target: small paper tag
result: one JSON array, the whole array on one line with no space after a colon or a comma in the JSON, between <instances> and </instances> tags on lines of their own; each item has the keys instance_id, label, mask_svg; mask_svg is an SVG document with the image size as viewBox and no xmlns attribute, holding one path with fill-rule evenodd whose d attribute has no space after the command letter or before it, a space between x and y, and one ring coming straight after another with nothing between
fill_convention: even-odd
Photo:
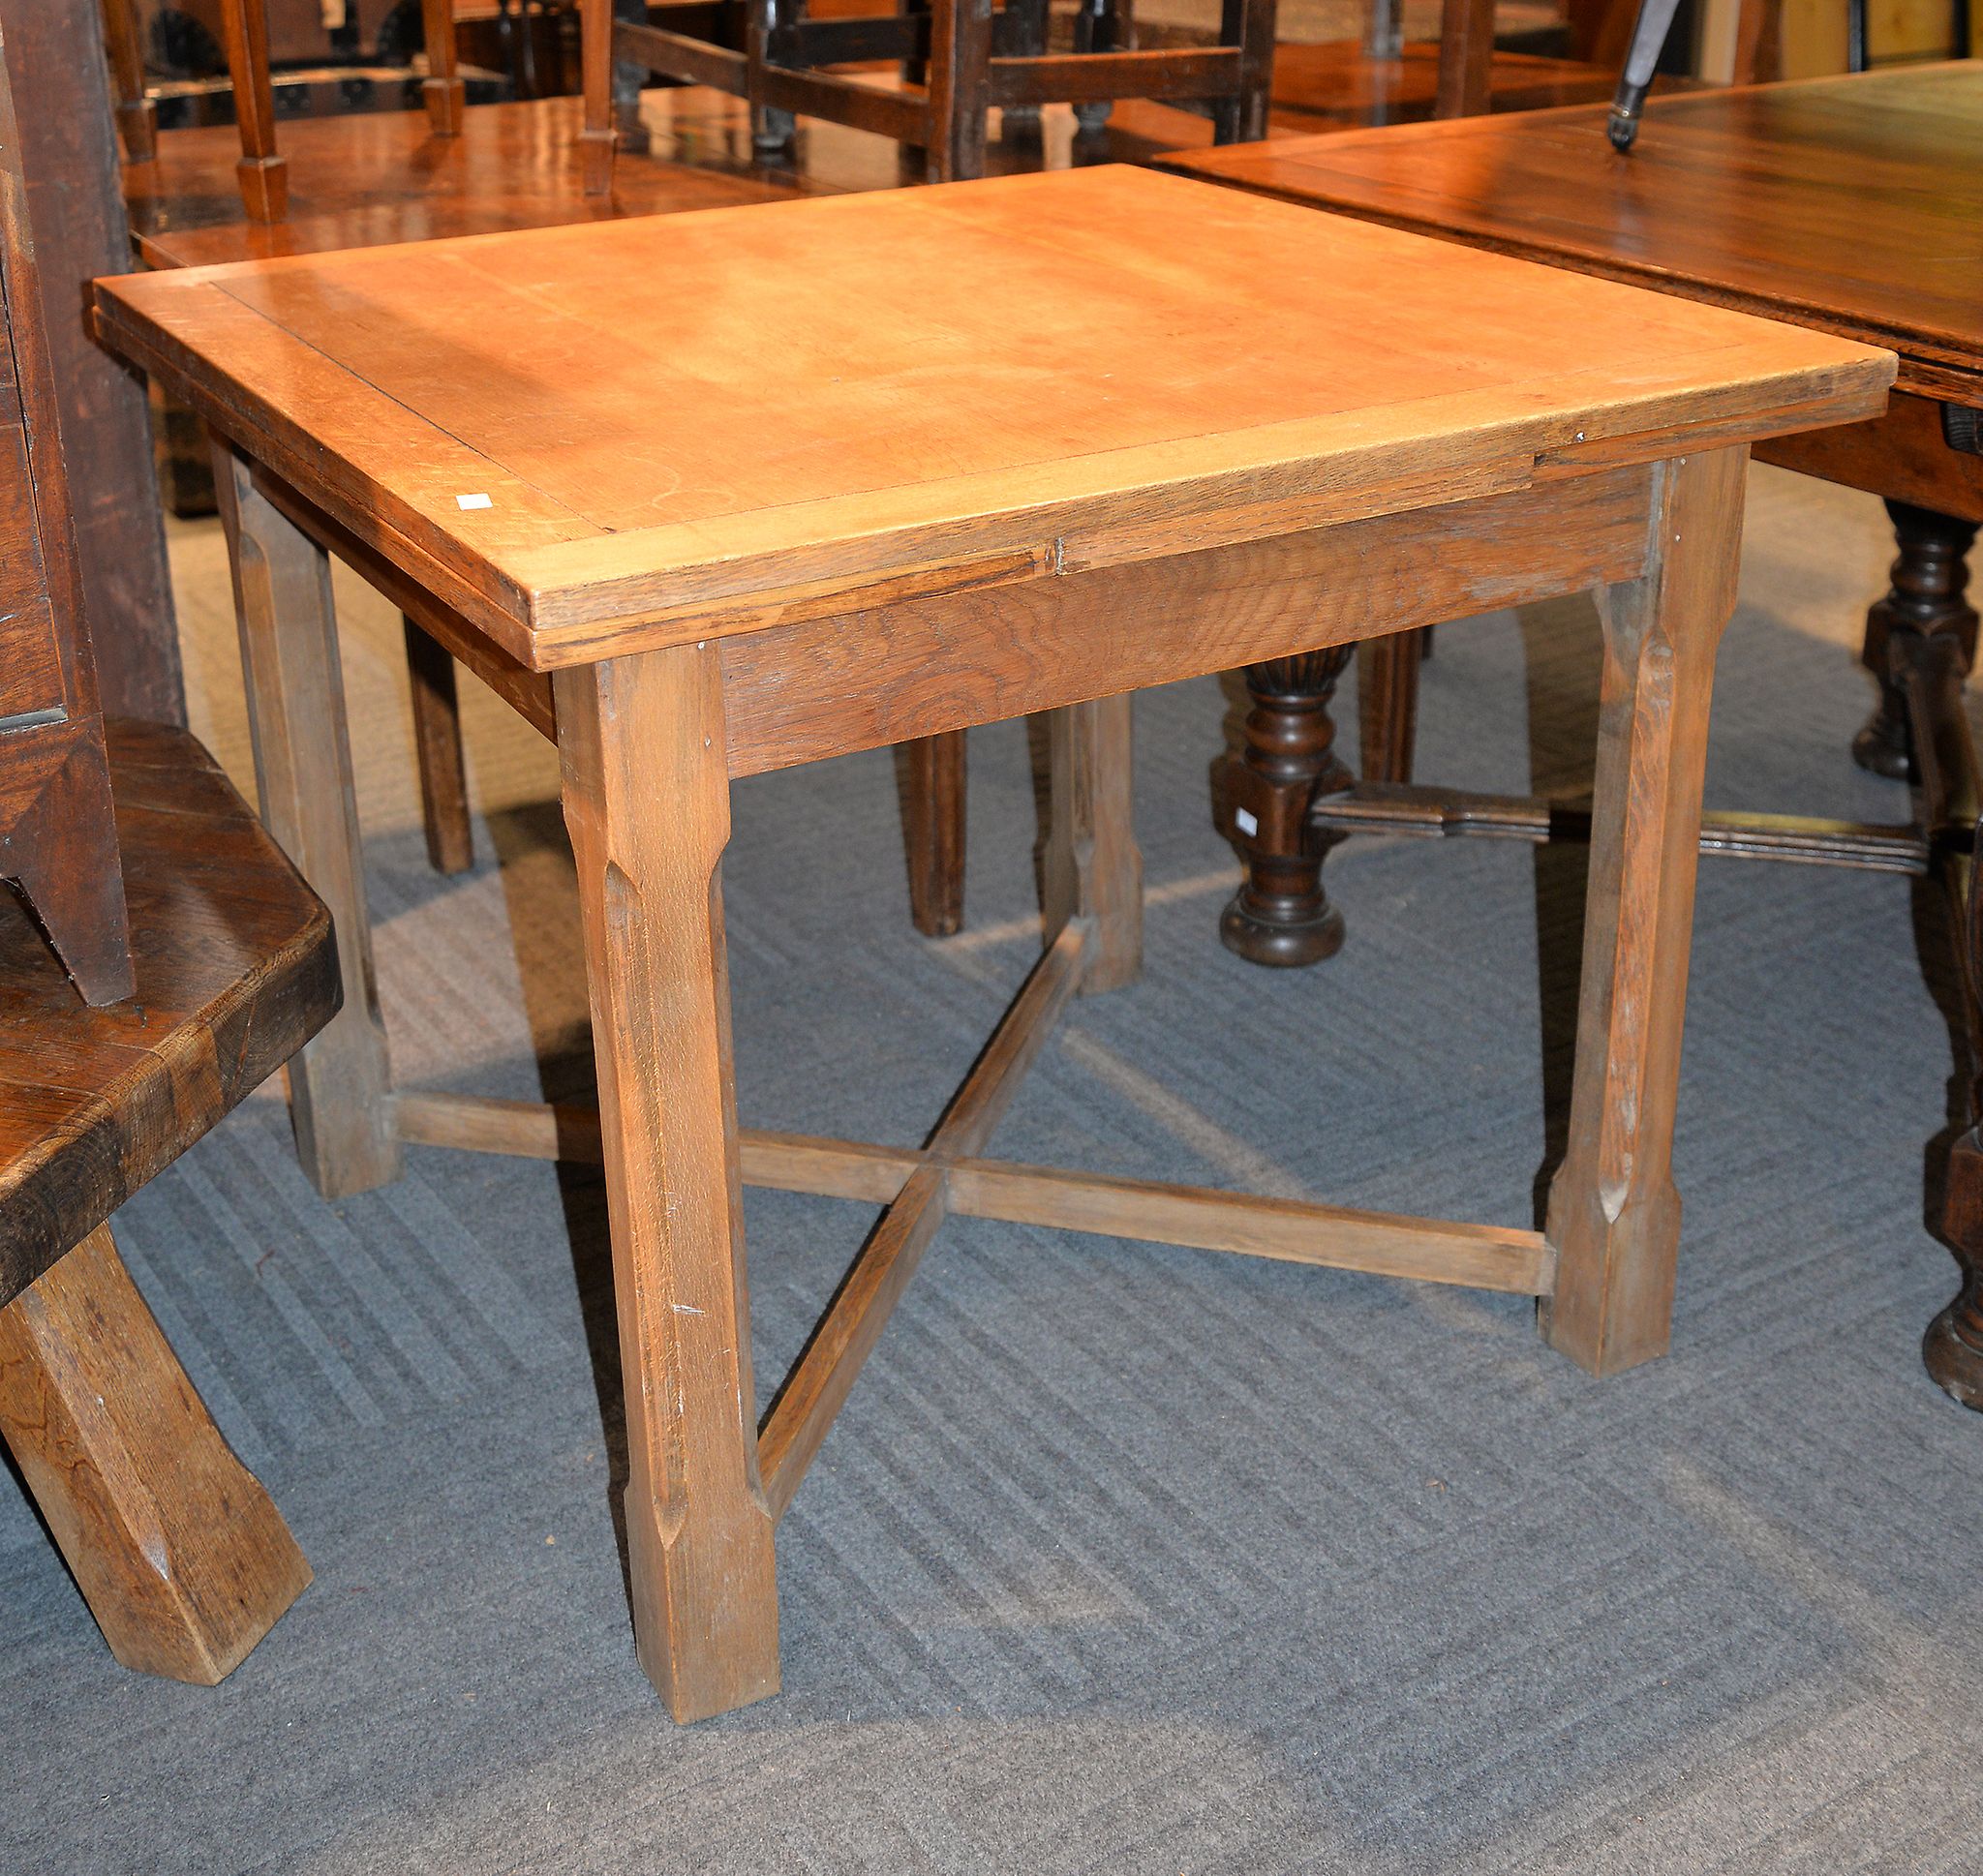
<instances>
[{"instance_id":1,"label":"small paper tag","mask_svg":"<svg viewBox=\"0 0 1983 1876\"><path fill-rule=\"evenodd\" d=\"M491 497L487 494L480 492L458 495L456 499L459 510L470 510L490 509L493 505Z\"/></svg>"},{"instance_id":2,"label":"small paper tag","mask_svg":"<svg viewBox=\"0 0 1983 1876\"><path fill-rule=\"evenodd\" d=\"M1258 817L1242 806L1235 809L1235 822L1241 832L1248 836L1257 835L1259 829Z\"/></svg>"}]
</instances>

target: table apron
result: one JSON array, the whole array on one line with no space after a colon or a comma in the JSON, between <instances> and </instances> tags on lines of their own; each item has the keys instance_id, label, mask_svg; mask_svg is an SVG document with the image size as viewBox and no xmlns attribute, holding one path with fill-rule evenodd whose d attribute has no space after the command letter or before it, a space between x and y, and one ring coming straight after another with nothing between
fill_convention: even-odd
<instances>
[{"instance_id":1,"label":"table apron","mask_svg":"<svg viewBox=\"0 0 1983 1876\"><path fill-rule=\"evenodd\" d=\"M1943 435L1941 406L1937 401L1896 392L1885 414L1872 420L1770 439L1754 445L1758 460L1964 520L1983 523L1983 456L1964 454L1950 447Z\"/></svg>"},{"instance_id":2,"label":"table apron","mask_svg":"<svg viewBox=\"0 0 1983 1876\"><path fill-rule=\"evenodd\" d=\"M1653 469L1644 464L1552 479L1515 492L1031 582L920 599L729 637L721 646L730 774L751 774L1433 623L1636 577L1646 566Z\"/></svg>"}]
</instances>

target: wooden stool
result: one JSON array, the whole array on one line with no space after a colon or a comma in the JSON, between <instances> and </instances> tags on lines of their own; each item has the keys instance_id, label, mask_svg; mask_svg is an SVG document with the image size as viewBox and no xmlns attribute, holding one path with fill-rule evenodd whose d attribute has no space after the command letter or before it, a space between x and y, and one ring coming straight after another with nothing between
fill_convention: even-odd
<instances>
[{"instance_id":1,"label":"wooden stool","mask_svg":"<svg viewBox=\"0 0 1983 1876\"><path fill-rule=\"evenodd\" d=\"M678 1719L704 1717L776 1691L779 1674L774 1533L927 1247L956 1213L1535 1295L1552 1346L1603 1375L1666 1348L1681 1219L1670 1159L1707 717L1716 643L1730 609L1750 436L1871 416L1885 403L1890 353L1131 168L1105 167L900 192L99 283L99 327L223 435L264 807L359 949L368 931L337 674L327 554L348 560L557 741L577 872L599 1095L595 1110L396 1089L375 1008L352 1001L292 1074L310 1172L330 1193L392 1179L403 1140L604 1162L629 1435L625 1524L640 1658ZM992 1159L991 1138L1070 997L1128 985L1141 970L1141 871L1130 815L1130 691L1225 668L1332 653L1371 634L1591 586L1604 588L1607 655L1571 1127L1543 1230L1368 1212ZM732 779L1039 711L1048 715L1053 783L1041 959L921 1146L739 1130L720 881ZM739 1188L749 1181L886 1207L761 1424L756 1419ZM517 372L490 398L488 333L572 370Z\"/></svg>"},{"instance_id":2,"label":"wooden stool","mask_svg":"<svg viewBox=\"0 0 1983 1876\"><path fill-rule=\"evenodd\" d=\"M22 905L0 893L0 1428L114 1654L126 1667L209 1684L235 1667L310 1581L309 1568L265 1492L229 1449L124 1270L105 1220L304 1045L340 1006L338 960L328 916L196 740L167 726L111 722L107 741L137 974L133 999L86 1009Z\"/></svg>"}]
</instances>

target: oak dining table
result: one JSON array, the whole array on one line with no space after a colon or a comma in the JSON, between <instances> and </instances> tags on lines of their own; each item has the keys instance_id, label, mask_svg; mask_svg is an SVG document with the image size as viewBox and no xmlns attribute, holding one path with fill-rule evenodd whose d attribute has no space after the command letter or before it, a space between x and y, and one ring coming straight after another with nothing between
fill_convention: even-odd
<instances>
[{"instance_id":1,"label":"oak dining table","mask_svg":"<svg viewBox=\"0 0 1983 1876\"><path fill-rule=\"evenodd\" d=\"M1964 60L1653 99L1629 157L1610 148L1602 106L1257 143L1160 158L1167 167L1271 197L1760 315L1894 349L1899 359L1896 395L1877 418L1758 441L1758 459L1882 497L1897 537L1890 588L1868 612L1861 660L1879 685L1877 706L1852 745L1863 768L1914 784L1910 822L1884 828L1744 813L1710 817L1709 842L1721 852L1940 876L1966 970L1957 992L1966 1108L1937 1208L1943 1237L1964 1270L1961 1293L1932 1323L1922 1350L1931 1375L1959 1402L1983 1408L1983 923L1972 911L1971 862L1983 798L1962 690L1975 653L1978 615L1968 596L1968 560L1983 509L1983 60ZM1409 788L1419 647L1400 637L1371 650L1359 674L1365 796L1313 800L1308 854L1346 832L1377 829L1544 838L1550 817L1540 803L1457 802ZM1311 692L1289 701L1308 720L1327 703Z\"/></svg>"},{"instance_id":2,"label":"oak dining table","mask_svg":"<svg viewBox=\"0 0 1983 1876\"><path fill-rule=\"evenodd\" d=\"M394 1179L405 1141L603 1162L627 1407L626 1544L638 1655L678 1720L717 1714L778 1689L775 1530L930 1238L953 1213L1535 1295L1548 1343L1594 1373L1614 1374L1667 1348L1680 1221L1671 1148L1711 669L1731 603L1747 446L1757 438L1877 415L1895 370L1885 350L1133 168L1106 167L176 271L98 283L101 335L199 413L216 432L264 816L337 919L346 1004L290 1073L297 1143L320 1189L346 1195ZM1375 1213L992 1158L992 1135L1070 996L1127 986L1141 971L1141 867L1130 813L1131 693L1236 666L1298 666L1374 634L1590 587L1602 590L1608 646L1571 1136L1542 1229ZM843 1141L739 1127L720 876L734 778L1041 711L1053 755L1040 959L922 1143ZM327 557L347 560L557 744L581 905L598 1091L596 1109L395 1088L374 979ZM760 1420L750 1363L740 1181L825 1195L882 1208L841 1286Z\"/></svg>"}]
</instances>

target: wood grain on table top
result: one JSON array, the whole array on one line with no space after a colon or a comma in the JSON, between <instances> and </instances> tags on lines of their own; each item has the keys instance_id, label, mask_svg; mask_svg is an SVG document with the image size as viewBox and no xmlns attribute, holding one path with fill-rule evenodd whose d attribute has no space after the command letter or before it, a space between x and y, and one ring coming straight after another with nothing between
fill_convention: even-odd
<instances>
[{"instance_id":1,"label":"wood grain on table top","mask_svg":"<svg viewBox=\"0 0 1983 1876\"><path fill-rule=\"evenodd\" d=\"M1552 465L1672 454L1681 429L1714 442L1866 416L1882 408L1892 358L1815 334L1138 169L1107 167L131 277L99 284L103 332L341 523L420 578L511 653L538 669L962 585L1044 577L1524 485Z\"/></svg>"},{"instance_id":2,"label":"wood grain on table top","mask_svg":"<svg viewBox=\"0 0 1983 1876\"><path fill-rule=\"evenodd\" d=\"M1901 351L1903 387L1983 405L1983 62L1963 62L1654 99L1632 155L1620 158L1607 145L1603 106L1330 135L1180 154L1165 166L1276 196L1791 319Z\"/></svg>"}]
</instances>

